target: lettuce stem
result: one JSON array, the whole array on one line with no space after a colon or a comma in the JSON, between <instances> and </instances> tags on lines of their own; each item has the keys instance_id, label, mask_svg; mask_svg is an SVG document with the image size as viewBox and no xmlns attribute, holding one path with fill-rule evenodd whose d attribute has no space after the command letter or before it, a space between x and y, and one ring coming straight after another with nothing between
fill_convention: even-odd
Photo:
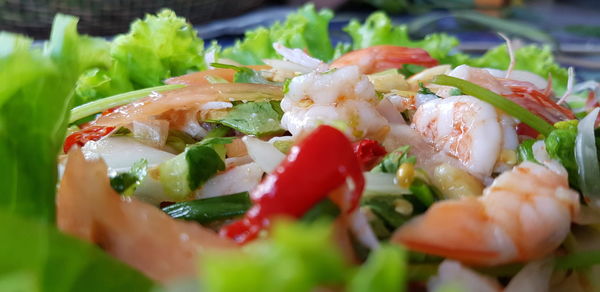
<instances>
[{"instance_id":1,"label":"lettuce stem","mask_svg":"<svg viewBox=\"0 0 600 292\"><path fill-rule=\"evenodd\" d=\"M489 90L468 81L461 79L445 75L438 75L433 81L433 83L440 85L452 86L458 88L464 93L472 96L489 103L497 108L518 119L522 122L533 128L541 134L547 136L554 128L553 126L538 116L532 113L528 110L514 102L499 95Z\"/></svg>"}]
</instances>

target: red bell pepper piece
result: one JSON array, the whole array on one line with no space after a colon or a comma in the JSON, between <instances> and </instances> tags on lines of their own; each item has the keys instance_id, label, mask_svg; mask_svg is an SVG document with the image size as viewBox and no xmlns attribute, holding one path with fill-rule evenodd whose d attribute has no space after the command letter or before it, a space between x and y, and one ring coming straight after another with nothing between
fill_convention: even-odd
<instances>
[{"instance_id":1,"label":"red bell pepper piece","mask_svg":"<svg viewBox=\"0 0 600 292\"><path fill-rule=\"evenodd\" d=\"M114 127L90 126L74 133L70 135L66 138L64 143L63 150L66 154L73 146L77 145L80 147L84 146L88 141L96 141L109 134L116 128Z\"/></svg>"},{"instance_id":2,"label":"red bell pepper piece","mask_svg":"<svg viewBox=\"0 0 600 292\"><path fill-rule=\"evenodd\" d=\"M304 139L300 144L293 147L286 159L253 190L250 197L254 203L253 207L247 212L244 218L225 227L220 231L221 235L232 239L239 243L245 243L255 238L262 229L268 227L272 218L279 216L298 218L304 214L316 204L328 196L332 191L346 183L348 178L352 179L354 186L350 203L350 211L357 208L365 183L361 167L354 153L351 143L342 132L330 126L320 126Z\"/></svg>"},{"instance_id":3,"label":"red bell pepper piece","mask_svg":"<svg viewBox=\"0 0 600 292\"><path fill-rule=\"evenodd\" d=\"M369 170L375 166L379 161L383 157L388 153L377 141L368 139L364 139L353 144L355 155L364 170Z\"/></svg>"}]
</instances>

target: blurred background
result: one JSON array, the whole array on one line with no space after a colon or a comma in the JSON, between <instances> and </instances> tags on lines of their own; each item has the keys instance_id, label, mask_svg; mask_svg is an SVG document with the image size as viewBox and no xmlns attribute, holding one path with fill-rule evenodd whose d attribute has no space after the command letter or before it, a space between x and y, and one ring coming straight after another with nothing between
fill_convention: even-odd
<instances>
[{"instance_id":1,"label":"blurred background","mask_svg":"<svg viewBox=\"0 0 600 292\"><path fill-rule=\"evenodd\" d=\"M597 74L600 69L600 0L384 0L313 0L317 7L336 9L335 19L331 22L331 34L334 41L345 41L347 37L340 29L352 18L363 19L375 10L385 10L396 23L406 23L412 37L421 37L436 30L456 35L461 41L460 50L474 54L482 53L487 49L502 42L495 32L503 32L523 42L535 42L549 44L555 48L559 62L586 70L583 74ZM38 39L47 39L54 14L58 12L80 16L79 31L89 34L108 37L127 31L132 20L143 17L145 13L154 13L165 7L171 8L179 15L186 17L197 29L201 37L209 42L214 39L225 46L240 38L247 29L281 20L288 14L307 1L299 0L84 0L0 0L0 29L23 33Z\"/></svg>"}]
</instances>

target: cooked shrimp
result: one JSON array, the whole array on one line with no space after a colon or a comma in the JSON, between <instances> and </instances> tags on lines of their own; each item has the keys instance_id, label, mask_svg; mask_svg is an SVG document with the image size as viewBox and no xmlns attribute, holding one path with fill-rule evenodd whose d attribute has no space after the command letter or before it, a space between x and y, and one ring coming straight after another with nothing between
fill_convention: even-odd
<instances>
[{"instance_id":1,"label":"cooked shrimp","mask_svg":"<svg viewBox=\"0 0 600 292\"><path fill-rule=\"evenodd\" d=\"M210 249L235 248L235 243L225 239L195 223L174 220L154 206L133 199L129 200L122 197L111 188L107 174L106 164L102 160L86 161L80 150L72 150L69 155L64 175L57 194L57 223L60 230L87 241L95 243L117 258L138 269L151 278L162 282L166 282L187 276L195 276L199 254Z\"/></svg>"},{"instance_id":2,"label":"cooked shrimp","mask_svg":"<svg viewBox=\"0 0 600 292\"><path fill-rule=\"evenodd\" d=\"M485 178L491 175L503 149L515 150L518 144L514 125L510 126L510 119L498 113L494 107L489 104L470 96L452 96L444 99L438 99L427 102L418 108L413 118L413 128L425 138L425 140L437 149L458 159L467 171L479 178Z\"/></svg>"},{"instance_id":3,"label":"cooked shrimp","mask_svg":"<svg viewBox=\"0 0 600 292\"><path fill-rule=\"evenodd\" d=\"M282 96L281 87L272 85L239 83L231 84L226 84L216 84L199 86L199 85L182 88L161 93L154 93L149 96L132 103L122 106L107 114L101 116L90 124L105 126L120 126L128 124L135 120L144 120L151 117L157 116L172 110L198 110L203 105L210 102L228 102L236 100L254 101L257 100L277 100Z\"/></svg>"},{"instance_id":4,"label":"cooked shrimp","mask_svg":"<svg viewBox=\"0 0 600 292\"><path fill-rule=\"evenodd\" d=\"M520 71L513 72L510 77L515 79L498 78L491 74L497 72L487 69L475 68L465 65L461 65L450 72L448 75L469 81L486 88L509 99L533 112L551 123L575 118L572 112L568 109L557 104L553 99L552 91L549 87L549 83L546 83L548 88L542 90L533 84L539 84L540 77L529 72L515 74ZM437 95L447 96L448 90L443 90ZM523 80L527 78L532 81Z\"/></svg>"},{"instance_id":5,"label":"cooked shrimp","mask_svg":"<svg viewBox=\"0 0 600 292\"><path fill-rule=\"evenodd\" d=\"M557 248L565 238L569 231L571 222L576 216L579 210L579 195L574 191L569 189L567 177L563 174L559 174L542 165L530 162L524 162L518 166L502 174L486 189L481 197L442 201L433 205L425 214L414 219L399 229L393 236L392 241L406 246L411 249L427 253L434 254L476 265L494 265L520 261L527 261L544 257Z\"/></svg>"},{"instance_id":6,"label":"cooked shrimp","mask_svg":"<svg viewBox=\"0 0 600 292\"><path fill-rule=\"evenodd\" d=\"M352 51L343 55L332 62L331 67L337 68L354 65L359 66L363 74L371 74L394 68L400 68L404 64L413 64L428 67L432 67L438 65L438 61L432 58L425 50L417 48L411 48L389 45L378 45L358 50Z\"/></svg>"},{"instance_id":7,"label":"cooked shrimp","mask_svg":"<svg viewBox=\"0 0 600 292\"><path fill-rule=\"evenodd\" d=\"M313 129L322 124L328 124L338 126L351 138L358 139L369 137L377 139L383 137L389 129L386 119L381 116L376 109L378 99L373 86L365 75L361 75L357 66L349 66L324 73L314 72L294 78L289 85L289 90L281 102L281 107L284 112L281 122L282 127L288 130L295 136L305 130Z\"/></svg>"}]
</instances>

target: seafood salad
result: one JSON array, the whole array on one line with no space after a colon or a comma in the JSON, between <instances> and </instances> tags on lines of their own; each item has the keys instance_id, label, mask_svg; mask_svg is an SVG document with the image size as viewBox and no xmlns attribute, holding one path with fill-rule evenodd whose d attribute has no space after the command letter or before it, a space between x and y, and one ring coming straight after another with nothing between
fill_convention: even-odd
<instances>
[{"instance_id":1,"label":"seafood salad","mask_svg":"<svg viewBox=\"0 0 600 292\"><path fill-rule=\"evenodd\" d=\"M213 43L206 48L191 26L168 9L132 23L131 31L108 41L77 34L75 17L57 15L50 39L43 49L31 47L28 38L0 33L0 76L17 81L0 84L0 155L6 164L1 177L8 191L0 201L0 222L6 242L0 262L0 290L97 290L262 291L593 291L600 289L600 179L597 82L575 83L574 71L556 65L548 48L533 45L514 49L510 41L478 58L455 52L456 38L439 33L417 41L408 38L405 26L394 26L386 15L376 12L363 23L352 21L345 29L353 41L332 46L327 27L333 13L307 5L272 27L254 29L228 49Z\"/></svg>"}]
</instances>

